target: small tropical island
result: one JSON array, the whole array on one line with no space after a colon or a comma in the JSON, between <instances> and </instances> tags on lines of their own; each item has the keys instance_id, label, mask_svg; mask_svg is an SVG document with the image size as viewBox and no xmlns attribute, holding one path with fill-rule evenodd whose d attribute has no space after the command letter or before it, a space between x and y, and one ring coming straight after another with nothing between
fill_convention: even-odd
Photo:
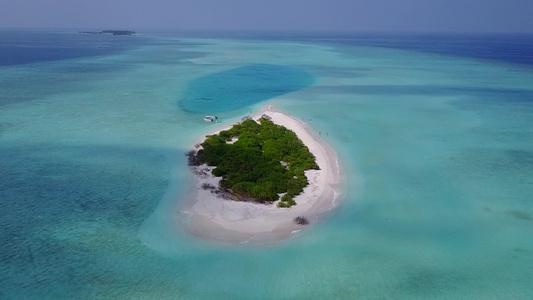
<instances>
[{"instance_id":1,"label":"small tropical island","mask_svg":"<svg viewBox=\"0 0 533 300\"><path fill-rule=\"evenodd\" d=\"M133 35L137 33L135 31L125 30L104 30L102 31L79 31L79 33L84 34L99 34L118 35Z\"/></svg>"},{"instance_id":2,"label":"small tropical island","mask_svg":"<svg viewBox=\"0 0 533 300\"><path fill-rule=\"evenodd\" d=\"M317 220L337 207L342 195L341 182L343 178L336 152L320 138L320 133L315 132L302 120L273 108L269 105L252 117L245 117L238 123L208 135L195 145L195 149L188 152L188 162L192 170L194 182L185 196L185 201L180 201L179 213L176 217L177 223L187 232L197 237L228 243L248 243L257 244L270 243L288 238L317 222Z\"/></svg>"},{"instance_id":3,"label":"small tropical island","mask_svg":"<svg viewBox=\"0 0 533 300\"><path fill-rule=\"evenodd\" d=\"M265 203L269 203L282 199L276 204L280 207L289 207L297 204L293 198L302 193L304 187L309 184L304 172L311 169L317 170L319 169L314 156L293 131L283 126L274 124L269 116L265 114L257 122L250 117L245 117L242 122L235 125L228 130L224 130L217 134L207 136L206 140L201 145L201 150L188 152L190 166L199 166L203 164L215 168L211 171L214 176L223 178L219 181L219 191L231 194L235 200Z\"/></svg>"}]
</instances>

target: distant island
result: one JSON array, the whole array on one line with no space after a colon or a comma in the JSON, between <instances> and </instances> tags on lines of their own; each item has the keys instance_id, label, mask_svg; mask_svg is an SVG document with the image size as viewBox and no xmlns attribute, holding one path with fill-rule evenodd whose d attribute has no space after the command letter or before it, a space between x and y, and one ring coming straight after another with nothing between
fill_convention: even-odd
<instances>
[{"instance_id":1,"label":"distant island","mask_svg":"<svg viewBox=\"0 0 533 300\"><path fill-rule=\"evenodd\" d=\"M250 118L244 118L242 122L235 125L230 129L207 137L201 145L201 149L189 152L189 164L193 166L199 166L203 164L214 167L211 172L215 177L222 177L218 188L223 192L233 195L237 200L267 203L279 200L282 193L278 207L289 207L296 204L293 198L303 192L303 188L309 184L304 172L311 169L319 170L314 156L293 131L283 126L274 124L267 115L263 115L258 122ZM204 188L217 188L205 186Z\"/></svg>"},{"instance_id":2,"label":"distant island","mask_svg":"<svg viewBox=\"0 0 533 300\"><path fill-rule=\"evenodd\" d=\"M119 35L132 35L136 33L135 31L119 30L106 30L102 31L79 31L79 33L86 34L100 34Z\"/></svg>"}]
</instances>

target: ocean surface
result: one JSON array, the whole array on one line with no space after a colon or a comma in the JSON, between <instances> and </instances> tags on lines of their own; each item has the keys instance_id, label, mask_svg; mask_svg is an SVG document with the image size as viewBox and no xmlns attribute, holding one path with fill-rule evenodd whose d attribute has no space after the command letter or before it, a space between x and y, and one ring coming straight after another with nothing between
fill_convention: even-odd
<instances>
[{"instance_id":1,"label":"ocean surface","mask_svg":"<svg viewBox=\"0 0 533 300\"><path fill-rule=\"evenodd\" d=\"M493 36L363 35L359 36L285 35L202 36L156 33L134 36L83 35L72 31L0 31L0 299L533 299L533 77L531 36ZM345 201L330 217L280 243L264 247L216 244L187 235L175 225L192 180L184 154L204 135L270 103L306 121L337 150L346 175ZM204 114L216 114L222 121L221 125L204 123Z\"/></svg>"}]
</instances>

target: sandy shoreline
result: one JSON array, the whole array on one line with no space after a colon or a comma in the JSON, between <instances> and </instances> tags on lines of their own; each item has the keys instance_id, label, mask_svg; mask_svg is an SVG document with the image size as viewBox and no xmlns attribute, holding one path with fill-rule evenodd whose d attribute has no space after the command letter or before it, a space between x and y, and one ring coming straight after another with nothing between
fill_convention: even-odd
<instances>
[{"instance_id":1,"label":"sandy shoreline","mask_svg":"<svg viewBox=\"0 0 533 300\"><path fill-rule=\"evenodd\" d=\"M273 122L294 131L297 135L315 156L320 170L310 170L305 172L310 184L304 188L304 192L294 198L298 205L288 208L278 208L276 203L268 205L225 200L207 190L201 188L202 184L207 183L217 186L220 179L211 175L209 170L204 170L207 175L195 175L195 182L189 193L184 206L180 208L177 216L178 222L183 229L193 235L207 239L230 243L266 243L285 239L316 222L319 217L338 205L338 201L341 194L339 184L342 177L337 155L333 149L321 140L318 134L313 131L307 124L298 119L274 109L269 105L252 118L257 121L263 113L271 117ZM310 224L305 226L295 224L293 220L300 215L310 220Z\"/></svg>"}]
</instances>

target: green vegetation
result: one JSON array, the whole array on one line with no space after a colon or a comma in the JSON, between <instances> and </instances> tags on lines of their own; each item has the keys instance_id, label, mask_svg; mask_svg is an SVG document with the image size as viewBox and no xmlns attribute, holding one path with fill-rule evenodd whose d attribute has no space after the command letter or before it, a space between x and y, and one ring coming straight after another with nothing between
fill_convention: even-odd
<instances>
[{"instance_id":1,"label":"green vegetation","mask_svg":"<svg viewBox=\"0 0 533 300\"><path fill-rule=\"evenodd\" d=\"M303 171L311 169L319 169L314 157L307 148L298 138L294 132L261 117L259 124L253 120L247 120L215 135L208 136L202 144L202 148L195 155L189 154L189 161L196 165L205 163L210 166L216 166L212 173L223 178L220 182L220 189L229 190L237 199L245 201L272 202L278 200L280 193L285 193L278 205L282 207L289 207L296 204L293 197L301 193L308 182ZM239 138L234 144L226 143L234 138Z\"/></svg>"}]
</instances>

